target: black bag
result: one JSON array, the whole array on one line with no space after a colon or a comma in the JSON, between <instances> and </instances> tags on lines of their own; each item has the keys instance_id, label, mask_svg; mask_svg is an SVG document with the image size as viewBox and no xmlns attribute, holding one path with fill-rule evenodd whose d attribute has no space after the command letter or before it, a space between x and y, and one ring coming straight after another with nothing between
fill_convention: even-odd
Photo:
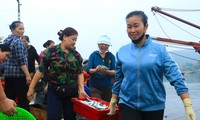
<instances>
[{"instance_id":1,"label":"black bag","mask_svg":"<svg viewBox=\"0 0 200 120\"><path fill-rule=\"evenodd\" d=\"M45 94L42 90L41 92L38 92L36 93L35 102L34 104L42 105L41 106L45 104L45 98L46 92Z\"/></svg>"},{"instance_id":2,"label":"black bag","mask_svg":"<svg viewBox=\"0 0 200 120\"><path fill-rule=\"evenodd\" d=\"M44 89L46 85L46 84L43 80L39 80L39 81L36 86L35 89L36 94L35 99L35 103L33 104L44 105L45 104L46 94L44 91Z\"/></svg>"},{"instance_id":3,"label":"black bag","mask_svg":"<svg viewBox=\"0 0 200 120\"><path fill-rule=\"evenodd\" d=\"M44 91L44 89L46 85L45 81L42 80L38 80L40 81L36 84L35 91L38 92Z\"/></svg>"},{"instance_id":4,"label":"black bag","mask_svg":"<svg viewBox=\"0 0 200 120\"><path fill-rule=\"evenodd\" d=\"M72 83L74 84L66 85L62 85L58 86L55 88L56 94L62 98L74 97L78 97L78 87L77 83Z\"/></svg>"}]
</instances>

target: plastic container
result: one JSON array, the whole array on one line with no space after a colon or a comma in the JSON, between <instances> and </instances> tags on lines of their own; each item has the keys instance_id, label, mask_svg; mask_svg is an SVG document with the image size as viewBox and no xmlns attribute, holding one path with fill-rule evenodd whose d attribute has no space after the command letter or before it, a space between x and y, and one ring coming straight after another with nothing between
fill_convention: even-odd
<instances>
[{"instance_id":1,"label":"plastic container","mask_svg":"<svg viewBox=\"0 0 200 120\"><path fill-rule=\"evenodd\" d=\"M18 112L19 113L17 113L12 116L8 116L5 114L1 112L0 113L0 120L36 120L36 119L31 113L24 109L19 107L16 107L16 108Z\"/></svg>"},{"instance_id":2,"label":"plastic container","mask_svg":"<svg viewBox=\"0 0 200 120\"><path fill-rule=\"evenodd\" d=\"M90 120L119 120L119 115L118 108L116 105L117 114L112 116L107 115L107 114L109 111L109 109L98 110L92 107L81 102L81 100L83 101L86 99L72 98L72 100L74 104L74 111L80 114ZM94 100L98 102L102 102L101 103L106 105L109 106L109 102L104 101L98 98L91 97L91 98L89 99Z\"/></svg>"},{"instance_id":3,"label":"plastic container","mask_svg":"<svg viewBox=\"0 0 200 120\"><path fill-rule=\"evenodd\" d=\"M1 83L4 90L5 87L5 83L4 79L1 79Z\"/></svg>"}]
</instances>

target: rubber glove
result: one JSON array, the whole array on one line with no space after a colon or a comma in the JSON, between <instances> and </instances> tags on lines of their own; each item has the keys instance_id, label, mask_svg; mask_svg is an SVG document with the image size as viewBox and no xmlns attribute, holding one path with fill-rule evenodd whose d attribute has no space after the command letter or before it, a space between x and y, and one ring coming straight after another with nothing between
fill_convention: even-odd
<instances>
[{"instance_id":1,"label":"rubber glove","mask_svg":"<svg viewBox=\"0 0 200 120\"><path fill-rule=\"evenodd\" d=\"M112 98L109 105L110 111L107 115L115 115L116 113L116 108L115 107L117 103L117 99L114 99Z\"/></svg>"},{"instance_id":2,"label":"rubber glove","mask_svg":"<svg viewBox=\"0 0 200 120\"><path fill-rule=\"evenodd\" d=\"M184 105L185 109L186 119L189 120L196 120L196 115L192 107L192 103L190 99L191 98L187 98L183 100Z\"/></svg>"}]
</instances>

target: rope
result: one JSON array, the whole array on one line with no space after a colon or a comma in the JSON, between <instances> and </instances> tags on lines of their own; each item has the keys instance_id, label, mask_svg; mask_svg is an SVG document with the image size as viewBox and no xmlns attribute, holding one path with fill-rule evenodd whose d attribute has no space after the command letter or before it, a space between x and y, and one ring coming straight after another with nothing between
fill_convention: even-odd
<instances>
[{"instance_id":1,"label":"rope","mask_svg":"<svg viewBox=\"0 0 200 120\"><path fill-rule=\"evenodd\" d=\"M200 60L188 57L175 53L171 52L168 53L170 53L178 56L192 60L200 62Z\"/></svg>"},{"instance_id":2,"label":"rope","mask_svg":"<svg viewBox=\"0 0 200 120\"><path fill-rule=\"evenodd\" d=\"M156 15L154 14L157 21L161 29L165 35L169 38L170 38L164 30L159 21Z\"/></svg>"},{"instance_id":3,"label":"rope","mask_svg":"<svg viewBox=\"0 0 200 120\"><path fill-rule=\"evenodd\" d=\"M194 37L198 38L199 40L200 38L200 37L191 33L188 31L179 26L171 21L167 19L167 18L160 14L157 15L159 15L164 18L164 19L172 24L178 28L193 36ZM160 21L158 24L161 26ZM162 27L162 31L165 31L163 29ZM158 20L156 16L157 22ZM165 34L167 33L165 32L164 32ZM167 36L168 36L168 35L167 34Z\"/></svg>"}]
</instances>

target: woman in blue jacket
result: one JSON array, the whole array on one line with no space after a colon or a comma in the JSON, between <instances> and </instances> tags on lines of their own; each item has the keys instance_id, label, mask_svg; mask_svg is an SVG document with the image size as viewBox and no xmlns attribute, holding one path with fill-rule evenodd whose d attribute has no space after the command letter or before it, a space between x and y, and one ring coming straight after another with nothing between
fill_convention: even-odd
<instances>
[{"instance_id":1,"label":"woman in blue jacket","mask_svg":"<svg viewBox=\"0 0 200 120\"><path fill-rule=\"evenodd\" d=\"M189 119L192 118L192 120L196 120L196 116L193 110L190 98L188 93L188 89L177 65L172 59L170 55L164 46L160 44L153 42L150 36L145 34L148 28L147 17L143 11L134 11L129 13L126 17L127 31L128 35L132 42L120 48L116 55L116 76L114 84L112 91L112 97L110 103L110 110L109 115L115 114L115 106L118 100L120 116L120 120L163 120L163 116L165 107L166 95L165 89L163 83L163 76L165 76L172 86L174 86L177 93L183 101L185 107L187 120L191 120Z\"/></svg>"}]
</instances>

